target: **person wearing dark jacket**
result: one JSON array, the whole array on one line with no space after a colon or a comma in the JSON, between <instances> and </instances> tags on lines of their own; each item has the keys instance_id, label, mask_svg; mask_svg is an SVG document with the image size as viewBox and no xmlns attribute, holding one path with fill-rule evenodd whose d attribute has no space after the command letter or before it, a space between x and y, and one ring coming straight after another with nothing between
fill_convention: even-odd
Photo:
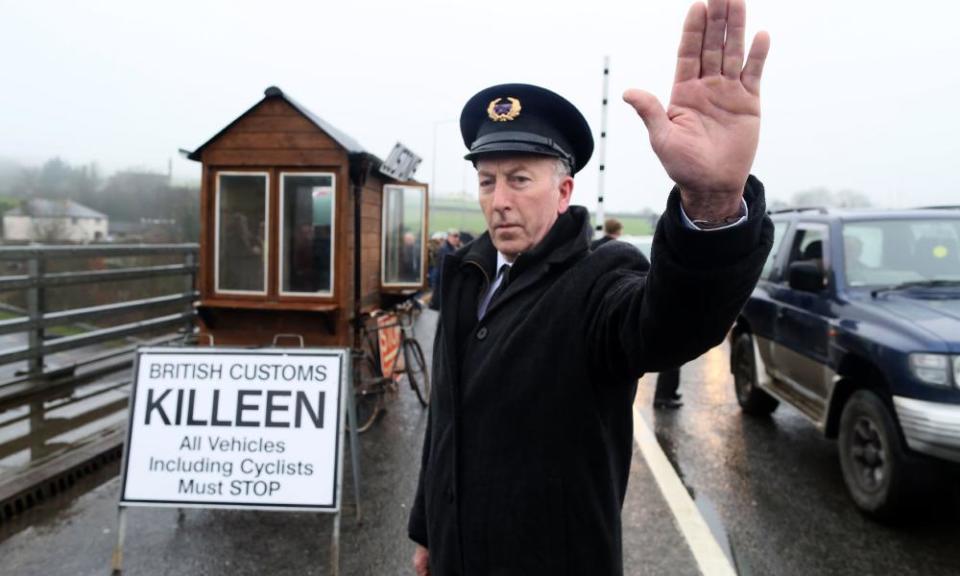
<instances>
[{"instance_id":1,"label":"person wearing dark jacket","mask_svg":"<svg viewBox=\"0 0 960 576\"><path fill-rule=\"evenodd\" d=\"M460 232L455 229L449 229L443 243L437 253L436 266L436 273L438 280L442 275L443 267L443 263L447 256L453 254L461 246L460 237ZM441 291L442 287L439 281L433 282L433 292L431 298L429 307L434 310L440 310Z\"/></svg>"},{"instance_id":2,"label":"person wearing dark jacket","mask_svg":"<svg viewBox=\"0 0 960 576\"><path fill-rule=\"evenodd\" d=\"M693 5L685 23L670 117L652 95L631 89L624 96L646 123L654 150L676 184L654 234L652 267L645 273L636 247L618 241L590 252L591 225L585 208L570 205L575 173L587 163L594 148L590 130L581 113L565 99L543 88L519 84L492 86L468 100L461 115L461 133L479 175L479 200L489 231L445 259L440 283L443 295L434 346L433 386L418 483L407 532L416 545L413 562L417 575L622 575L620 511L625 497L633 447L633 400L640 375L684 363L720 343L755 284L772 243L772 224L767 217L762 184L750 174L759 134L759 80L770 39L758 34L744 67L743 0L710 0L709 7Z\"/></svg>"},{"instance_id":3,"label":"person wearing dark jacket","mask_svg":"<svg viewBox=\"0 0 960 576\"><path fill-rule=\"evenodd\" d=\"M609 242L618 239L622 233L622 223L618 220L614 218L609 218L604 221L604 236L592 242L590 246L591 250L595 250Z\"/></svg>"}]
</instances>

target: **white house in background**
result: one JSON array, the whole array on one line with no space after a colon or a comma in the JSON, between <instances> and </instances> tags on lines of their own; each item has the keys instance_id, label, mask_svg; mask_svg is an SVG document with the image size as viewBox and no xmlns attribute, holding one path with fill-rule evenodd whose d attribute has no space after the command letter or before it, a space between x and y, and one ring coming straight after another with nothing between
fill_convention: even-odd
<instances>
[{"instance_id":1,"label":"white house in background","mask_svg":"<svg viewBox=\"0 0 960 576\"><path fill-rule=\"evenodd\" d=\"M5 241L72 242L90 242L107 238L108 219L106 215L70 200L54 200L35 198L22 202L19 207L6 211L3 216L3 236Z\"/></svg>"}]
</instances>

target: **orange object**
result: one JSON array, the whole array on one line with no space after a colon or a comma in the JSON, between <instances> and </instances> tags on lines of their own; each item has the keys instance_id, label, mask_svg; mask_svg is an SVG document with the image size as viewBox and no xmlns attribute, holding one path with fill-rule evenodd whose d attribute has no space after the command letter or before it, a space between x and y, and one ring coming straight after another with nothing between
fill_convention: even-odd
<instances>
[{"instance_id":1,"label":"orange object","mask_svg":"<svg viewBox=\"0 0 960 576\"><path fill-rule=\"evenodd\" d=\"M393 377L399 355L400 343L400 328L396 314L384 314L377 317L379 351L381 367L383 372L383 376L388 378Z\"/></svg>"}]
</instances>

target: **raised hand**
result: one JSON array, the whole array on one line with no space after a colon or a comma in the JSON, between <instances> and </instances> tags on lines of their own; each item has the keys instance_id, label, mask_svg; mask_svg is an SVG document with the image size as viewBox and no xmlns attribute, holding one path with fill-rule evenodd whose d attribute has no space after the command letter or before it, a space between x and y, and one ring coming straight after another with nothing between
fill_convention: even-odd
<instances>
[{"instance_id":1,"label":"raised hand","mask_svg":"<svg viewBox=\"0 0 960 576\"><path fill-rule=\"evenodd\" d=\"M698 2L691 6L684 24L671 100L666 112L655 96L645 91L633 89L626 91L623 97L640 115L648 129L651 145L670 177L680 187L683 208L691 218L715 221L739 213L741 195L757 149L760 124L760 79L770 43L769 35L762 31L755 36L744 66L744 39L746 16L744 0L710 0L708 5Z\"/></svg>"}]
</instances>

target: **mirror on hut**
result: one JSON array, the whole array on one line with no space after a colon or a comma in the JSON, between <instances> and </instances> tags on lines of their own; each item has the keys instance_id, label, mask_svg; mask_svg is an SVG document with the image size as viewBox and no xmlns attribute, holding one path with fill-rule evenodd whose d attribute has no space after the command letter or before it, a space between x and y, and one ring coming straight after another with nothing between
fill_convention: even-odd
<instances>
[{"instance_id":1,"label":"mirror on hut","mask_svg":"<svg viewBox=\"0 0 960 576\"><path fill-rule=\"evenodd\" d=\"M382 284L386 287L413 287L418 288L422 285L424 265L424 243L426 215L426 187L405 185L386 185L383 189L383 233L381 262L383 267L382 274Z\"/></svg>"}]
</instances>

